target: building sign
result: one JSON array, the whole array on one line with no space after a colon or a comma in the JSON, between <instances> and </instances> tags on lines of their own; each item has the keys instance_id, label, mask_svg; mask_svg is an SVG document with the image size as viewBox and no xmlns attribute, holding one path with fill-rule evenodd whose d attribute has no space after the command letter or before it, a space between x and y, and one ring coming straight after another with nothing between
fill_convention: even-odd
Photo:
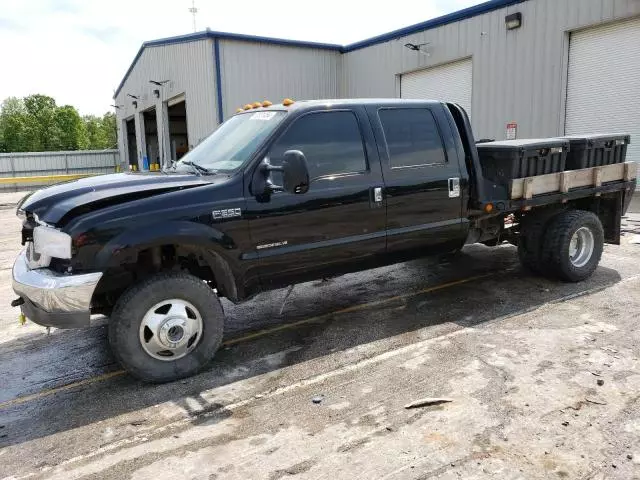
<instances>
[{"instance_id":1,"label":"building sign","mask_svg":"<svg viewBox=\"0 0 640 480\"><path fill-rule=\"evenodd\" d=\"M513 122L511 122L506 125L506 139L509 140L515 140L517 137L517 123Z\"/></svg>"}]
</instances>

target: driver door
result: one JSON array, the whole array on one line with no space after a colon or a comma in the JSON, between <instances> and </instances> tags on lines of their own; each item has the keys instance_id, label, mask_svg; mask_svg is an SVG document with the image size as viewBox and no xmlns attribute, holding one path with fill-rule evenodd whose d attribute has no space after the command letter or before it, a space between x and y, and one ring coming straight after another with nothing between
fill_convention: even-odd
<instances>
[{"instance_id":1,"label":"driver door","mask_svg":"<svg viewBox=\"0 0 640 480\"><path fill-rule=\"evenodd\" d=\"M359 269L366 263L373 263L384 256L386 219L384 202L376 194L383 186L381 170L370 125L363 109L356 107L352 109L308 112L295 119L274 143L266 154L272 165L281 165L284 152L288 150L299 150L305 155L309 167L310 189L304 194L277 192L260 199L251 196L247 200L251 237L259 263L260 278L264 288L275 288L302 281ZM278 172L271 172L273 184L282 185L282 175Z\"/></svg>"}]
</instances>

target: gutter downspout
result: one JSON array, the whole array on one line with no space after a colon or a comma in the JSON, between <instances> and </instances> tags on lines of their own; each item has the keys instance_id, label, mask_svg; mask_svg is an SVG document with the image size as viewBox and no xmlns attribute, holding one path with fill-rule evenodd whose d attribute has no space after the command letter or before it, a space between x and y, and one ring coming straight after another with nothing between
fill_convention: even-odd
<instances>
[{"instance_id":1,"label":"gutter downspout","mask_svg":"<svg viewBox=\"0 0 640 480\"><path fill-rule=\"evenodd\" d=\"M220 57L219 38L215 36L213 40L214 44L214 59L216 82L217 106L217 116L218 124L222 123L224 118L223 107L222 87L221 80L221 70Z\"/></svg>"}]
</instances>

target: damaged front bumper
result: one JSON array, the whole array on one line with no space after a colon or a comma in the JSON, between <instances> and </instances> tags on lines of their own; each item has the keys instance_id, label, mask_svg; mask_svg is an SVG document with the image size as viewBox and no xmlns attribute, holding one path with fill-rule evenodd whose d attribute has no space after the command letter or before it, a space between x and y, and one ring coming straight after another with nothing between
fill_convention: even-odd
<instances>
[{"instance_id":1,"label":"damaged front bumper","mask_svg":"<svg viewBox=\"0 0 640 480\"><path fill-rule=\"evenodd\" d=\"M20 307L24 315L37 324L59 328L76 328L89 326L90 320L90 305L93 293L102 276L102 272L74 275L61 274L48 268L29 269L26 250L20 253L13 266L13 290L25 301Z\"/></svg>"}]
</instances>

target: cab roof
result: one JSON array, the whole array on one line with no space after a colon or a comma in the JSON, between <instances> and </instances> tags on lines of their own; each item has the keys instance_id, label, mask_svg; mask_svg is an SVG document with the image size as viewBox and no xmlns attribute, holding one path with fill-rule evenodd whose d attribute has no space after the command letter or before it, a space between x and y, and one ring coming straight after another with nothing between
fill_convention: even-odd
<instances>
[{"instance_id":1,"label":"cab roof","mask_svg":"<svg viewBox=\"0 0 640 480\"><path fill-rule=\"evenodd\" d=\"M391 106L414 105L418 104L425 105L435 105L443 103L435 100L410 99L388 98L366 98L364 99L324 99L295 101L290 105L286 106L281 103L275 104L265 107L260 107L248 109L238 113L257 111L292 111L318 109L318 107L339 108L351 107L361 105L386 106Z\"/></svg>"}]
</instances>

